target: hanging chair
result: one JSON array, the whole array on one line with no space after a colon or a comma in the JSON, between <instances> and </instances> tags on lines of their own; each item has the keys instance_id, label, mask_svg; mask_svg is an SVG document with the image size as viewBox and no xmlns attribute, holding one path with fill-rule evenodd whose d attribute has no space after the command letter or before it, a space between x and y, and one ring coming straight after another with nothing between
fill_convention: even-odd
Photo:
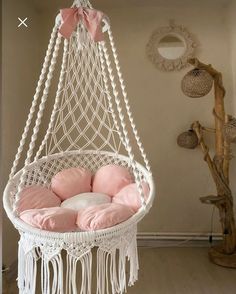
<instances>
[{"instance_id":1,"label":"hanging chair","mask_svg":"<svg viewBox=\"0 0 236 294\"><path fill-rule=\"evenodd\" d=\"M136 238L137 224L148 212L152 204L154 196L154 184L149 164L136 129L130 109L108 18L93 8L88 0L76 0L71 8L63 9L57 17L51 36L42 69L26 124L4 194L4 207L9 218L20 233L18 263L18 283L19 293L36 293L37 265L41 263L41 293L47 294L52 293L79 293L84 294L125 293L127 284L132 286L138 277L138 262ZM134 178L139 190L142 206L134 215L127 220L110 228L94 231L70 232L62 233L43 230L31 226L20 219L18 209L20 191L26 187L33 185L39 185L50 188L51 178L61 170L73 167L84 167L94 172L106 164L114 164L128 168ZM92 290L92 256L96 256L96 267L95 271L97 278L96 290ZM149 183L150 193L146 202L142 188L142 181ZM27 151L23 167L18 167L25 150ZM50 111L44 113L45 108L50 109L49 97L55 101ZM126 266L129 260L129 279L126 278ZM81 274L80 278L77 277L79 263Z\"/></svg>"}]
</instances>

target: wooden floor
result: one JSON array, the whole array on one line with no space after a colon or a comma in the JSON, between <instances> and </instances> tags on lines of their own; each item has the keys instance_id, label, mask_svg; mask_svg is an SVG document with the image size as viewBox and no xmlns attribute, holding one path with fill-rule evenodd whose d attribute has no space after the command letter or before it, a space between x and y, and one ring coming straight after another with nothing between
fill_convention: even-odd
<instances>
[{"instance_id":1,"label":"wooden floor","mask_svg":"<svg viewBox=\"0 0 236 294\"><path fill-rule=\"evenodd\" d=\"M135 286L128 288L127 294L236 294L236 270L223 268L213 264L208 261L207 252L207 248L139 248L140 266L139 279ZM15 285L11 285L11 289L2 293L13 294L19 293L16 289Z\"/></svg>"},{"instance_id":2,"label":"wooden floor","mask_svg":"<svg viewBox=\"0 0 236 294\"><path fill-rule=\"evenodd\" d=\"M155 249L139 249L140 255L140 268L139 280L137 284L129 289L128 293L131 294L187 294L236 294L236 270L223 268L213 264L208 261L207 252L207 248L157 248Z\"/></svg>"}]
</instances>

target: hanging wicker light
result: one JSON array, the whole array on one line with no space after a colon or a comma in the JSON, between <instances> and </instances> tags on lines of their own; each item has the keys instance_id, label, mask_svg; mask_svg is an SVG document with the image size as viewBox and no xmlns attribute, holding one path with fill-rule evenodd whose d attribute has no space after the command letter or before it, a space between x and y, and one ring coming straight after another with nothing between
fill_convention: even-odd
<instances>
[{"instance_id":1,"label":"hanging wicker light","mask_svg":"<svg viewBox=\"0 0 236 294\"><path fill-rule=\"evenodd\" d=\"M189 130L187 131L182 133L178 136L177 140L177 144L181 147L189 149L193 149L197 147L199 142L196 134L193 130Z\"/></svg>"},{"instance_id":2,"label":"hanging wicker light","mask_svg":"<svg viewBox=\"0 0 236 294\"><path fill-rule=\"evenodd\" d=\"M188 72L183 78L181 83L181 87L184 94L189 97L194 98L198 98L202 97L206 95L211 91L213 84L213 78L206 70L195 68L194 69Z\"/></svg>"},{"instance_id":3,"label":"hanging wicker light","mask_svg":"<svg viewBox=\"0 0 236 294\"><path fill-rule=\"evenodd\" d=\"M223 129L224 137L232 143L236 143L236 118L232 118L228 121L230 122L225 123Z\"/></svg>"}]
</instances>

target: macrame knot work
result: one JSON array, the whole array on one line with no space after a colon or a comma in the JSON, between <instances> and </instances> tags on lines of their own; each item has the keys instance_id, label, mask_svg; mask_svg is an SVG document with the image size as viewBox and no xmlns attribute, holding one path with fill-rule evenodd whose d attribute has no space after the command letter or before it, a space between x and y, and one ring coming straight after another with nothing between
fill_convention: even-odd
<instances>
[{"instance_id":1,"label":"macrame knot work","mask_svg":"<svg viewBox=\"0 0 236 294\"><path fill-rule=\"evenodd\" d=\"M20 234L18 254L18 282L19 294L34 294L38 291L43 294L123 294L127 292L127 285L132 286L138 278L137 225L145 216L151 207L155 196L155 185L150 166L134 121L126 89L110 24L109 18L100 11L93 9L89 0L74 0L72 8L62 9L56 18L29 113L4 193L4 207L8 216ZM127 169L138 192L138 200L142 205L135 214L126 220L108 228L93 230L79 230L75 229L64 232L44 230L30 225L20 218L19 206L23 191L28 188L37 187L51 190L52 179L59 173L67 169L80 168L89 170L94 176L99 169L108 165L113 165ZM149 198L145 198L143 187L144 181L149 187ZM18 166L23 159L24 167ZM28 199L32 200L33 195L31 192ZM102 41L106 33L106 40Z\"/></svg>"},{"instance_id":2,"label":"macrame knot work","mask_svg":"<svg viewBox=\"0 0 236 294\"><path fill-rule=\"evenodd\" d=\"M62 19L62 23L59 29L60 34L63 36L67 39L69 39L72 33L75 31L77 26L81 20L88 31L92 39L96 42L102 41L104 38L104 36L102 32L101 23L104 16L103 12L93 9L92 9L81 7L77 8L69 8L61 9L60 11Z\"/></svg>"}]
</instances>

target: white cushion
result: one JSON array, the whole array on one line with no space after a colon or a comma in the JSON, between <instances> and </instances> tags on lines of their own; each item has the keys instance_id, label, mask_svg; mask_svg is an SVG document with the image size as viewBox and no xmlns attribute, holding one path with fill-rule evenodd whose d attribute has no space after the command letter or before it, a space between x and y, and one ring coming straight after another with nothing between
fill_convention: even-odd
<instances>
[{"instance_id":1,"label":"white cushion","mask_svg":"<svg viewBox=\"0 0 236 294\"><path fill-rule=\"evenodd\" d=\"M73 209L78 211L78 210L87 208L93 206L102 204L111 203L111 197L107 195L102 193L97 193L91 192L89 193L82 193L72 197L66 200L61 203L61 207Z\"/></svg>"}]
</instances>

